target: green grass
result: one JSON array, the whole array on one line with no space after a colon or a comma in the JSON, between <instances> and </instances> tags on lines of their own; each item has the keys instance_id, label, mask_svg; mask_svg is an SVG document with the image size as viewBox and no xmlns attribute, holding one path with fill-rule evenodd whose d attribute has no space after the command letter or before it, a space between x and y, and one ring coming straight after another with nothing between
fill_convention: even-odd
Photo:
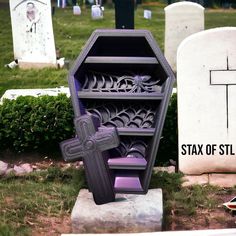
<instances>
[{"instance_id":1,"label":"green grass","mask_svg":"<svg viewBox=\"0 0 236 236\"><path fill-rule=\"evenodd\" d=\"M82 170L70 169L63 171L56 167L52 167L45 171L35 173L22 177L11 176L1 179L0 186L1 191L0 194L0 235L31 235L32 227L44 227L39 220L40 217L52 217L54 216L59 218L70 213L80 188L84 186L84 173Z\"/></svg>"},{"instance_id":2,"label":"green grass","mask_svg":"<svg viewBox=\"0 0 236 236\"><path fill-rule=\"evenodd\" d=\"M9 9L1 9L0 12L0 75L0 97L7 89L24 88L43 88L50 87L67 86L67 80L66 76L68 72L66 69L61 70L55 69L27 70L21 70L17 69L11 70L3 66L14 59L13 51L10 15ZM54 36L55 36L56 47L59 51L61 57L64 57L72 63L79 54L90 35L95 29L102 28L115 28L114 9L105 6L104 19L97 21L91 20L90 9L83 7L81 16L73 16L71 8L61 9L57 8L53 17ZM135 29L146 29L151 31L163 51L164 46L164 27L165 23L164 18L164 11L163 6L139 6L138 7L135 13ZM206 10L205 18L206 22L206 29L211 28L225 26L236 26L236 11L218 11ZM152 10L152 20L147 20L143 18L143 9L148 9Z\"/></svg>"},{"instance_id":3,"label":"green grass","mask_svg":"<svg viewBox=\"0 0 236 236\"><path fill-rule=\"evenodd\" d=\"M60 218L71 213L77 195L81 187L86 187L84 171L70 168L64 171L56 167L50 167L47 171L35 172L26 176L18 177L12 175L1 179L0 186L1 191L0 196L0 235L20 235L31 235L35 227L42 228L47 227L39 221L40 217L55 217ZM163 188L165 213L168 215L170 212L171 202L174 201L174 194L177 192L182 193L181 184L181 174L169 174L166 172L161 172L153 174L150 188Z\"/></svg>"},{"instance_id":4,"label":"green grass","mask_svg":"<svg viewBox=\"0 0 236 236\"><path fill-rule=\"evenodd\" d=\"M188 187L182 187L182 178L183 174L179 173L158 172L153 174L151 179L150 188L161 188L163 192L164 215L163 224L163 230L173 230L171 226L174 221L174 224L179 224L180 229L184 229L187 225L183 226L184 220L181 223L181 218L187 219L190 217L194 218L195 217L202 212L209 212L205 214L207 214L218 209L222 202L219 198L219 196L226 196L235 193L236 187L230 188L221 188L216 186L208 185L195 185ZM177 221L178 217L181 217L179 222Z\"/></svg>"},{"instance_id":5,"label":"green grass","mask_svg":"<svg viewBox=\"0 0 236 236\"><path fill-rule=\"evenodd\" d=\"M187 215L192 215L196 214L196 209L199 207L205 208L207 209L215 207L217 203L214 198L208 198L209 195L219 190L219 188L212 186L208 185L204 186L197 185L187 188L182 187L182 173L174 173L170 174L166 172L159 172L152 175L152 179L150 185L151 188L162 188L163 191L164 205L165 212L168 216L172 210L179 214L189 216Z\"/></svg>"},{"instance_id":6,"label":"green grass","mask_svg":"<svg viewBox=\"0 0 236 236\"><path fill-rule=\"evenodd\" d=\"M45 218L49 219L55 217L62 220L64 216L69 218L78 193L81 188L86 188L84 171L80 169L70 168L66 170L62 170L57 167L50 167L46 170L32 173L28 175L19 177L11 176L1 178L0 187L0 236L6 236L17 235L21 236L26 235L31 235L37 229L48 229L49 226L39 220ZM234 188L229 189L210 186L210 185L203 186L195 185L191 187L181 187L183 174L179 173L156 172L158 173L153 173L150 185L150 188L161 188L163 192L164 214L164 230L171 230L172 216L174 215L188 218L196 216L198 210L207 211L214 210L220 204L217 196L222 196L234 193L236 189Z\"/></svg>"}]
</instances>

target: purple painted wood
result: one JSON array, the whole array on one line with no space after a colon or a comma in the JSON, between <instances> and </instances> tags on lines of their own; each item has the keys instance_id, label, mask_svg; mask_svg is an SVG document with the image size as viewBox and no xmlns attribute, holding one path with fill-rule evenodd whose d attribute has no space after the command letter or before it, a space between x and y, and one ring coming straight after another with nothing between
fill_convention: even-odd
<instances>
[{"instance_id":1,"label":"purple painted wood","mask_svg":"<svg viewBox=\"0 0 236 236\"><path fill-rule=\"evenodd\" d=\"M131 174L125 173L127 174L117 174L115 178L115 182L114 186L115 192L123 192L123 191L127 192L140 191L138 192L143 191L142 184L141 186L139 175L137 174Z\"/></svg>"},{"instance_id":2,"label":"purple painted wood","mask_svg":"<svg viewBox=\"0 0 236 236\"><path fill-rule=\"evenodd\" d=\"M128 157L121 157L119 158L112 158L108 160L108 164L110 169L130 169L144 170L146 167L147 162L144 158Z\"/></svg>"},{"instance_id":3,"label":"purple painted wood","mask_svg":"<svg viewBox=\"0 0 236 236\"><path fill-rule=\"evenodd\" d=\"M108 164L106 160L107 155L106 150L119 146L119 138L115 128L113 128L98 130L96 126L92 115L86 114L79 117L75 119L74 124L75 122L76 131L80 136L64 141L60 144L64 159L67 161L71 161L76 160L80 157L83 157L83 160L86 173L87 181L90 189L93 194L94 200L97 204L102 204L114 201L115 195L112 182L110 177L109 172Z\"/></svg>"}]
</instances>

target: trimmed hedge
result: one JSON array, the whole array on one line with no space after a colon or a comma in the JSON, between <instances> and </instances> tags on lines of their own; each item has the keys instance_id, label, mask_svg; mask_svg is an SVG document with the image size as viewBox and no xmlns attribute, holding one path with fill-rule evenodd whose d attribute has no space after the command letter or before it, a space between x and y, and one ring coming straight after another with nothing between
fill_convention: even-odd
<instances>
[{"instance_id":1,"label":"trimmed hedge","mask_svg":"<svg viewBox=\"0 0 236 236\"><path fill-rule=\"evenodd\" d=\"M58 96L41 96L37 98L30 96L21 96L14 100L5 100L3 104L0 107L0 137L1 149L5 149L8 148L14 151L21 152L31 150L54 150L58 148L59 142L73 136L74 132L73 125L73 111L69 99L64 95L60 95Z\"/></svg>"},{"instance_id":2,"label":"trimmed hedge","mask_svg":"<svg viewBox=\"0 0 236 236\"><path fill-rule=\"evenodd\" d=\"M58 96L41 96L36 98L31 96L19 97L15 100L5 100L2 106L0 104L0 149L10 149L13 151L20 152L36 150L39 151L57 151L59 148L59 143L64 140L73 137L75 133L73 123L73 110L69 99L64 95L60 95ZM176 94L174 94L171 99L167 115L157 158L157 164L166 163L170 159L177 160L177 101Z\"/></svg>"}]
</instances>

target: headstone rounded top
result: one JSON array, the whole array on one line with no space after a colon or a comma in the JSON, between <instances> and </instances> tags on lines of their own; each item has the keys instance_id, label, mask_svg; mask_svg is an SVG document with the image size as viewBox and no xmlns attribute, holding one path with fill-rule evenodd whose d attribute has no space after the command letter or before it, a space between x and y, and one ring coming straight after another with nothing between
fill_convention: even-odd
<instances>
[{"instance_id":1,"label":"headstone rounded top","mask_svg":"<svg viewBox=\"0 0 236 236\"><path fill-rule=\"evenodd\" d=\"M198 41L200 37L201 38L205 35L214 35L219 33L225 35L225 33L230 32L235 32L236 34L236 27L217 27L219 28L215 28L202 31L199 32L191 35L183 40L179 46L177 52L177 59L178 57L178 56L181 52L184 47L185 49L185 47L188 43L193 41L194 40Z\"/></svg>"},{"instance_id":2,"label":"headstone rounded top","mask_svg":"<svg viewBox=\"0 0 236 236\"><path fill-rule=\"evenodd\" d=\"M189 7L193 8L191 7L199 8L201 10L205 10L205 8L199 4L197 3L185 1L181 1L183 2L178 2L171 4L164 8L165 11L169 11L174 9L175 8L183 7L187 8L185 7Z\"/></svg>"}]
</instances>

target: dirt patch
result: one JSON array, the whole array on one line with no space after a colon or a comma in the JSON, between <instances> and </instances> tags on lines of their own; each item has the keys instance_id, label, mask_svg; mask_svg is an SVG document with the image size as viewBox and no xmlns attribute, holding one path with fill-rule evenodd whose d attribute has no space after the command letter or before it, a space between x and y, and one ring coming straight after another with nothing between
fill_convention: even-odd
<instances>
[{"instance_id":1,"label":"dirt patch","mask_svg":"<svg viewBox=\"0 0 236 236\"><path fill-rule=\"evenodd\" d=\"M53 161L53 162L60 163L64 163L63 159L61 155L61 154L56 153L54 154L46 154L34 152L22 153L16 153L9 150L5 150L1 152L0 153L0 159L5 162L12 164L14 164L31 163L29 164L40 162L45 162L49 163Z\"/></svg>"},{"instance_id":2,"label":"dirt patch","mask_svg":"<svg viewBox=\"0 0 236 236\"><path fill-rule=\"evenodd\" d=\"M15 198L11 197L8 196L4 198L4 204L9 205L11 205L11 207L14 203L14 199Z\"/></svg>"},{"instance_id":3,"label":"dirt patch","mask_svg":"<svg viewBox=\"0 0 236 236\"><path fill-rule=\"evenodd\" d=\"M219 205L215 208L211 209L203 209L200 207L196 210L196 214L187 216L182 215L172 211L168 221L169 222L166 226L166 230L199 230L212 229L216 229L235 228L236 226L236 216L222 206L223 203L230 200L231 199L236 195L234 194L220 193L222 194L216 195L215 194L211 197L214 197L218 204Z\"/></svg>"},{"instance_id":4,"label":"dirt patch","mask_svg":"<svg viewBox=\"0 0 236 236\"><path fill-rule=\"evenodd\" d=\"M5 151L0 152L0 160L10 164L10 167L14 167L12 166L16 165L18 166L22 164L29 163L33 168L34 169L39 169L41 170L46 169L50 167L56 167L65 168L72 167L79 168L82 164L82 162L78 161L68 163L64 161L62 155L59 153L51 154L35 153L37 152L27 153L15 153L9 150L5 150Z\"/></svg>"},{"instance_id":5,"label":"dirt patch","mask_svg":"<svg viewBox=\"0 0 236 236\"><path fill-rule=\"evenodd\" d=\"M68 234L72 233L71 228L71 221L69 213L68 215L63 215L63 217L55 217L39 216L37 219L38 224L33 226L32 233L32 235L37 236L57 236L63 234Z\"/></svg>"},{"instance_id":6,"label":"dirt patch","mask_svg":"<svg viewBox=\"0 0 236 236\"><path fill-rule=\"evenodd\" d=\"M223 209L216 209L211 211L207 210L200 210L199 208L196 215L192 216L188 216L174 215L171 218L171 222L169 226L166 230L195 230L214 229L236 228L236 217L232 216L229 212L227 212Z\"/></svg>"}]
</instances>

